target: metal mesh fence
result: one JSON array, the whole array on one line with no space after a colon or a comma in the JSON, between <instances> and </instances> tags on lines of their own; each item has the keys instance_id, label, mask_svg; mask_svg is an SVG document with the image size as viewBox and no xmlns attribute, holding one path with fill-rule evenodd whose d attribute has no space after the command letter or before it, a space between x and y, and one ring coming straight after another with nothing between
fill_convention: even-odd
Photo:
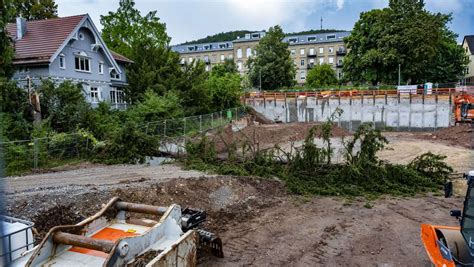
<instances>
[{"instance_id":1,"label":"metal mesh fence","mask_svg":"<svg viewBox=\"0 0 474 267\"><path fill-rule=\"evenodd\" d=\"M7 142L0 142L0 155L4 154L6 169L6 174L10 176L17 175L33 170L52 168L66 164L79 162L90 158L94 153L94 145L88 136L78 133L76 134L57 134L51 137ZM233 120L239 119L246 115L245 107L239 107L209 114L201 115L176 119L171 119L147 123L140 128L147 134L160 137L162 143L170 142L168 140L185 140L181 137L191 136L220 127L225 126Z\"/></svg>"}]
</instances>

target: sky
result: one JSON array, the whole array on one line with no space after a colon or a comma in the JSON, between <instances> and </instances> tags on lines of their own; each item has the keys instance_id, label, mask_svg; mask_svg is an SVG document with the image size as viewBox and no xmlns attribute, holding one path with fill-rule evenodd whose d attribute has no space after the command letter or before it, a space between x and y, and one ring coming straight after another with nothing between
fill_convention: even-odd
<instances>
[{"instance_id":1,"label":"sky","mask_svg":"<svg viewBox=\"0 0 474 267\"><path fill-rule=\"evenodd\" d=\"M323 28L346 30L351 30L354 24L358 19L361 12L377 8L382 8L388 6L388 0L135 0L136 6L144 15L150 11L157 10L157 15L166 25L168 34L172 39L170 44L176 44L201 38L220 32L239 30L261 30L266 29L277 24L282 26L285 32L292 32L320 28L322 19ZM463 35L474 34L474 0L425 0L426 7L430 12L453 13L453 20L449 26L453 31L459 35L458 42L462 42ZM94 21L97 27L101 30L100 15L104 15L111 11L117 11L119 0L57 0L59 17L65 16L88 13Z\"/></svg>"}]
</instances>

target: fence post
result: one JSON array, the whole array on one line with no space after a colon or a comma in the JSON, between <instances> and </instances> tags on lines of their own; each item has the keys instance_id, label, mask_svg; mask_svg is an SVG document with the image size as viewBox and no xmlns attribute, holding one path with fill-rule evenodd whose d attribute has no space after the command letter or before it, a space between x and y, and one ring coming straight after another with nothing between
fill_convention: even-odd
<instances>
[{"instance_id":1,"label":"fence post","mask_svg":"<svg viewBox=\"0 0 474 267\"><path fill-rule=\"evenodd\" d=\"M36 137L34 140L34 170L37 170L38 168L38 154L39 150L38 145L38 140Z\"/></svg>"},{"instance_id":2,"label":"fence post","mask_svg":"<svg viewBox=\"0 0 474 267\"><path fill-rule=\"evenodd\" d=\"M166 120L164 120L163 135L163 137L166 137Z\"/></svg>"},{"instance_id":3,"label":"fence post","mask_svg":"<svg viewBox=\"0 0 474 267\"><path fill-rule=\"evenodd\" d=\"M202 115L199 115L199 132L202 132Z\"/></svg>"},{"instance_id":4,"label":"fence post","mask_svg":"<svg viewBox=\"0 0 474 267\"><path fill-rule=\"evenodd\" d=\"M183 120L183 135L186 136L186 116Z\"/></svg>"}]
</instances>

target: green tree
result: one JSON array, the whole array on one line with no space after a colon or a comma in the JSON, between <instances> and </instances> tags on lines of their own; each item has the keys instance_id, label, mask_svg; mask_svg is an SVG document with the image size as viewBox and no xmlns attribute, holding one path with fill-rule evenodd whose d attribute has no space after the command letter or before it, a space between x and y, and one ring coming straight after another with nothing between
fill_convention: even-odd
<instances>
[{"instance_id":1,"label":"green tree","mask_svg":"<svg viewBox=\"0 0 474 267\"><path fill-rule=\"evenodd\" d=\"M135 8L135 2L132 0L120 0L117 12L110 12L106 15L101 16L101 24L103 25L102 36L108 47L113 50L130 58L134 53L134 49L141 48L143 53L147 54L145 49L155 47L165 47L169 44L170 39L166 33L166 25L160 21L156 15L156 11L151 11L144 16L142 16L139 10Z\"/></svg>"},{"instance_id":2,"label":"green tree","mask_svg":"<svg viewBox=\"0 0 474 267\"><path fill-rule=\"evenodd\" d=\"M16 0L15 3L16 16L20 16L28 20L37 20L42 19L57 18L57 9L58 7L54 0Z\"/></svg>"},{"instance_id":3,"label":"green tree","mask_svg":"<svg viewBox=\"0 0 474 267\"><path fill-rule=\"evenodd\" d=\"M345 58L344 71L347 79L356 82L370 82L374 84L381 82L395 84L398 78L398 66L401 65L401 76L406 83L416 83L428 81L441 82L456 81L461 77L466 61L462 50L456 46L456 36L446 25L452 20L451 15L436 13L431 13L424 9L424 0L390 0L388 8L361 13L360 19L356 23L350 36L345 39L346 44L349 51Z\"/></svg>"},{"instance_id":4,"label":"green tree","mask_svg":"<svg viewBox=\"0 0 474 267\"><path fill-rule=\"evenodd\" d=\"M167 93L163 96L161 96L150 90L145 93L144 100L133 107L131 109L128 113L131 120L137 123L143 124L143 123L156 121L168 118L174 118L179 117L183 115L183 111L179 103L179 97L177 93L171 91Z\"/></svg>"},{"instance_id":5,"label":"green tree","mask_svg":"<svg viewBox=\"0 0 474 267\"><path fill-rule=\"evenodd\" d=\"M65 82L59 85L50 80L44 80L41 85L38 86L37 91L40 95L41 112L43 119L47 120L52 128L54 130L58 132L70 132L75 130L78 128L87 128L87 123L86 119L91 106L87 103L83 93L81 85L76 85L68 81Z\"/></svg>"},{"instance_id":6,"label":"green tree","mask_svg":"<svg viewBox=\"0 0 474 267\"><path fill-rule=\"evenodd\" d=\"M13 17L13 6L11 0L0 0L0 78L9 78L13 73L13 69L12 62L14 55L14 50L12 46L12 41L7 32L6 31L6 26L8 22L10 22ZM5 82L0 79L0 83Z\"/></svg>"},{"instance_id":7,"label":"green tree","mask_svg":"<svg viewBox=\"0 0 474 267\"><path fill-rule=\"evenodd\" d=\"M256 56L249 59L247 63L249 68L249 77L254 87L258 87L260 84L260 77L262 89L268 90L272 90L287 86L292 86L296 83L294 79L296 71L288 49L288 43L283 42L284 34L281 27L277 25L269 29L267 33L260 41L256 48Z\"/></svg>"},{"instance_id":8,"label":"green tree","mask_svg":"<svg viewBox=\"0 0 474 267\"><path fill-rule=\"evenodd\" d=\"M233 59L226 59L225 60L223 63L215 65L212 69L212 74L220 76L222 76L227 73L236 74L238 73L237 67Z\"/></svg>"},{"instance_id":9,"label":"green tree","mask_svg":"<svg viewBox=\"0 0 474 267\"><path fill-rule=\"evenodd\" d=\"M205 69L205 63L202 61L198 61L191 64L186 63L183 68L183 75L181 81L179 85L180 93L183 107L185 107L185 115L192 115L208 113L212 110L211 103L212 105L212 97L206 82L208 78L209 74Z\"/></svg>"},{"instance_id":10,"label":"green tree","mask_svg":"<svg viewBox=\"0 0 474 267\"><path fill-rule=\"evenodd\" d=\"M308 73L307 77L306 78L307 86L311 88L317 88L323 86L333 85L337 84L338 81L336 77L336 73L329 64L324 64L320 65L317 65L312 68Z\"/></svg>"},{"instance_id":11,"label":"green tree","mask_svg":"<svg viewBox=\"0 0 474 267\"><path fill-rule=\"evenodd\" d=\"M207 81L207 86L209 90L212 97L212 107L213 111L223 110L229 108L237 107L240 103L240 98L242 94L241 79L240 75L238 74L236 70L231 69L231 71L225 71L226 69L224 64L219 64L213 68L209 77Z\"/></svg>"},{"instance_id":12,"label":"green tree","mask_svg":"<svg viewBox=\"0 0 474 267\"><path fill-rule=\"evenodd\" d=\"M31 108L28 102L28 96L26 91L19 87L13 82L8 81L4 79L0 79L0 113L3 135L5 137L11 140L24 139L28 139L32 126L32 120L30 112Z\"/></svg>"}]
</instances>

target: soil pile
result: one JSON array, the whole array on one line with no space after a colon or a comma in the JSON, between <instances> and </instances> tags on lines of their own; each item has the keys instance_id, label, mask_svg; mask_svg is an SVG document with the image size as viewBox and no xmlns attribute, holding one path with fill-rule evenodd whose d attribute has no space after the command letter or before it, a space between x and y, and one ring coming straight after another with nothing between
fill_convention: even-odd
<instances>
[{"instance_id":1,"label":"soil pile","mask_svg":"<svg viewBox=\"0 0 474 267\"><path fill-rule=\"evenodd\" d=\"M465 147L470 148L474 148L474 127L470 124L462 124L464 125L459 125L441 129L434 132L426 138L437 140L436 139L445 141L452 145L456 145Z\"/></svg>"},{"instance_id":2,"label":"soil pile","mask_svg":"<svg viewBox=\"0 0 474 267\"><path fill-rule=\"evenodd\" d=\"M310 129L315 126L322 124L318 123L289 123L287 124L253 125L249 125L241 130L236 132L232 131L231 126L227 126L223 130L216 133L213 137L213 139L216 144L216 149L218 153L225 152L230 144L235 143L239 149L241 147L246 143L248 143L261 148L267 148L272 147L276 144L283 144L289 142L294 142L304 140L308 134ZM336 137L351 136L350 132L334 124L332 132L332 137ZM320 129L315 130L315 137L320 136Z\"/></svg>"}]
</instances>

